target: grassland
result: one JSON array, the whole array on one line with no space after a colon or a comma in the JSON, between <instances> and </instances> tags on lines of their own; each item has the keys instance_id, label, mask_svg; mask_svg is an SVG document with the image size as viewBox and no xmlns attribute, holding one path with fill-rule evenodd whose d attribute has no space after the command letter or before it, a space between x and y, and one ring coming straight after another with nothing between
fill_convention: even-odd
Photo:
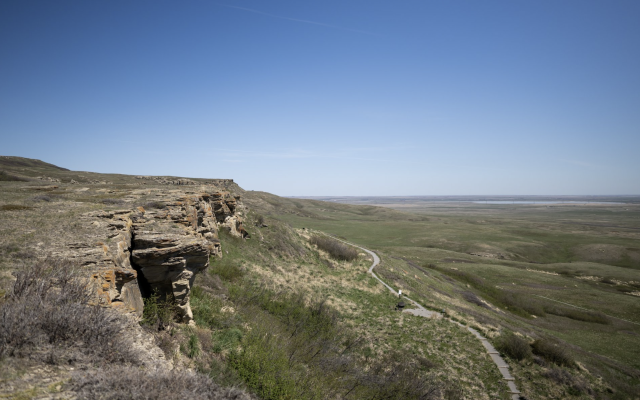
<instances>
[{"instance_id":1,"label":"grassland","mask_svg":"<svg viewBox=\"0 0 640 400\"><path fill-rule=\"evenodd\" d=\"M363 253L354 261L339 260L312 244L310 232L300 229L295 231L276 219L265 218L267 227L254 227L252 240L244 241L223 236L222 243L226 252L221 260L214 260L209 275L201 278L192 306L198 326L209 331L206 348L216 349L196 356L194 361L202 371L212 374L235 375L264 398L487 398L508 398L505 384L480 343L459 326L439 320L429 320L394 311L398 299L384 289L366 272L371 263ZM318 308L318 304L325 304L331 311L334 318L327 328L332 333L326 337L332 345L325 345L318 356L320 364L304 356L306 349L314 346L315 341L298 337L294 314L305 314L304 307ZM257 358L246 365L244 357L259 357L249 349L253 348L274 353L267 355L275 364L279 358L291 359L279 367L280 381L266 368L246 369L248 365L261 364ZM234 353L224 341L235 331L242 352ZM227 288L229 296L221 301L216 299L215 286ZM311 377L298 375L300 369L311 371ZM210 368L212 359L221 363L222 367ZM211 280L221 276L222 283L214 284ZM268 302L258 300L264 296L272 300Z\"/></svg>"},{"instance_id":2,"label":"grassland","mask_svg":"<svg viewBox=\"0 0 640 400\"><path fill-rule=\"evenodd\" d=\"M477 327L490 337L496 338L504 331L516 332L531 342L538 337L556 340L571 353L592 379L602 378L609 391L593 395L605 398L634 398L639 396L640 360L640 208L637 204L611 205L496 205L465 203L385 204L385 208L369 205L351 205L313 200L279 198L265 193L249 192L247 203L298 228L311 228L334 234L379 252L383 261L378 271L385 280L432 309L445 309L456 318ZM537 398L562 398L572 391L558 389L555 375L534 362L512 362L515 373L528 378L519 381L523 391Z\"/></svg>"},{"instance_id":3,"label":"grassland","mask_svg":"<svg viewBox=\"0 0 640 400\"><path fill-rule=\"evenodd\" d=\"M461 327L446 320L427 319L394 310L398 300L366 273L371 261L361 252L356 259L340 260L313 243L313 230L331 233L378 252L383 262L376 270L385 281L433 310L445 309L447 316L477 329L497 344L509 337L522 344L546 343L566 351L575 364L558 365L540 349L519 360L507 358L519 388L528 399L598 398L603 399L640 398L640 287L640 205L537 205L527 206L449 203L385 203L385 207L283 198L266 193L245 191L234 185L229 188L242 196L248 211L245 225L252 238L246 241L222 234L223 258L212 260L208 272L198 276L191 300L197 327L179 326L163 313L146 316L145 325L175 367L195 370L222 385L242 387L265 399L308 398L415 398L476 399L509 398L507 387L479 341ZM129 208L153 203L157 194L177 187L124 175L108 175L69 171L30 160L0 159L0 167L4 172L0 197L0 285L5 290L13 279L11 273L36 260L63 240L91 234L79 218L84 212L104 209Z\"/></svg>"}]
</instances>

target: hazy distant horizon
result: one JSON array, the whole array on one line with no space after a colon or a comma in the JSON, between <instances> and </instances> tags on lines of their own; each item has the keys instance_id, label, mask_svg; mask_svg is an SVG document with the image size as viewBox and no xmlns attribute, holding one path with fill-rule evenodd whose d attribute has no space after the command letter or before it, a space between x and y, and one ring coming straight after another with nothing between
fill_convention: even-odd
<instances>
[{"instance_id":1,"label":"hazy distant horizon","mask_svg":"<svg viewBox=\"0 0 640 400\"><path fill-rule=\"evenodd\" d=\"M333 198L404 198L475 198L520 198L524 199L529 198L555 198L559 199L566 198L576 198L580 199L585 198L631 197L636 197L640 199L640 194L622 194L600 195L558 195L554 194L552 195L387 195L389 196L381 195L355 195L313 196L281 196L284 197L291 198L310 199Z\"/></svg>"},{"instance_id":2,"label":"hazy distant horizon","mask_svg":"<svg viewBox=\"0 0 640 400\"><path fill-rule=\"evenodd\" d=\"M575 205L586 204L619 205L640 204L640 195L418 195L416 196L283 196L292 199L307 199L358 205L364 205L368 204L377 205L393 204L414 205L432 203L457 203L502 204L526 205L531 204L571 204Z\"/></svg>"}]
</instances>

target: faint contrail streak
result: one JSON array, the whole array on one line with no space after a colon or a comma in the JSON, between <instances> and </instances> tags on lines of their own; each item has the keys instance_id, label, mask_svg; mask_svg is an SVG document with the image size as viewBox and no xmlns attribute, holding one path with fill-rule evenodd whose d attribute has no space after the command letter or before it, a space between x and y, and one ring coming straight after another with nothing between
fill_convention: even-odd
<instances>
[{"instance_id":1,"label":"faint contrail streak","mask_svg":"<svg viewBox=\"0 0 640 400\"><path fill-rule=\"evenodd\" d=\"M217 3L217 5L221 6L235 9L254 13L263 15L275 18L304 23L316 25L334 29L354 32L374 36L382 36L371 32L354 29L346 28L313 21L293 18L286 17L272 14L253 9L235 6L230 5L226 4Z\"/></svg>"}]
</instances>

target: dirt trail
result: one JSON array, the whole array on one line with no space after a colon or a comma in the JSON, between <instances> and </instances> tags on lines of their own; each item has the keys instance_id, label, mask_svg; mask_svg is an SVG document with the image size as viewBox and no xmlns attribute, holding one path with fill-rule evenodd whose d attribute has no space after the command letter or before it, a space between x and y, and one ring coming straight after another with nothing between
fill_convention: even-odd
<instances>
[{"instance_id":1,"label":"dirt trail","mask_svg":"<svg viewBox=\"0 0 640 400\"><path fill-rule=\"evenodd\" d=\"M456 321L452 321L461 327L465 328L481 341L481 342L486 349L489 355L499 370L507 384L512 400L521 400L520 392L515 385L515 378L510 374L508 365L489 341L474 328L467 327ZM364 251L373 257L373 262L368 272L394 294L398 294L398 292L386 283L375 274L372 270L380 263L380 259L376 253L362 247L346 241L332 237L334 239L350 245ZM406 309L403 311L417 316L421 316L427 318L442 318L442 314L428 310L415 301L405 296L403 297L417 307L416 309Z\"/></svg>"}]
</instances>

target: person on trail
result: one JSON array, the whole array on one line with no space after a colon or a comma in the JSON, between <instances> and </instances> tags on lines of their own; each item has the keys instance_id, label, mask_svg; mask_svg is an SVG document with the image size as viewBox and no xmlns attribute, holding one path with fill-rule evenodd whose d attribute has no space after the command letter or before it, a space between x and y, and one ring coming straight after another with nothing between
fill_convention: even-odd
<instances>
[{"instance_id":1,"label":"person on trail","mask_svg":"<svg viewBox=\"0 0 640 400\"><path fill-rule=\"evenodd\" d=\"M403 300L402 299L402 292L400 289L398 293L399 297L399 302L396 307L396 309L402 311L402 310L405 306L405 304Z\"/></svg>"}]
</instances>

